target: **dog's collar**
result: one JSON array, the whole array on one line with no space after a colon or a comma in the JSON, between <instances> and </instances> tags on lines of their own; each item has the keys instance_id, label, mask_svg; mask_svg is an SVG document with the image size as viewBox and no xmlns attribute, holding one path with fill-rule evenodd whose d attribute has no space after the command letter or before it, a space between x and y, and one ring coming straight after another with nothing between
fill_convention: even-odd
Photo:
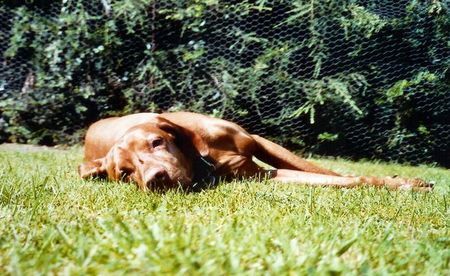
<instances>
[{"instance_id":1,"label":"dog's collar","mask_svg":"<svg viewBox=\"0 0 450 276\"><path fill-rule=\"evenodd\" d=\"M199 156L194 164L194 174L192 188L195 192L206 188L210 188L215 186L218 182L218 178L215 174L216 169L214 164L210 161L208 157Z\"/></svg>"}]
</instances>

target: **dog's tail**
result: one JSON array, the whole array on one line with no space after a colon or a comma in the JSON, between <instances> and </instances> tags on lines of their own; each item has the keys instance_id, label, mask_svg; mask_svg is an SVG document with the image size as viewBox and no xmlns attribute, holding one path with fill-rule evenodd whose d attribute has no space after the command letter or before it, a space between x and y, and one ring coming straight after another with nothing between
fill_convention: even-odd
<instances>
[{"instance_id":1,"label":"dog's tail","mask_svg":"<svg viewBox=\"0 0 450 276\"><path fill-rule=\"evenodd\" d=\"M255 153L255 157L264 162L278 169L284 169L299 170L313 173L329 175L340 176L339 174L329 170L320 167L304 159L299 157L293 153L279 145L257 135L251 135L257 144L257 149Z\"/></svg>"}]
</instances>

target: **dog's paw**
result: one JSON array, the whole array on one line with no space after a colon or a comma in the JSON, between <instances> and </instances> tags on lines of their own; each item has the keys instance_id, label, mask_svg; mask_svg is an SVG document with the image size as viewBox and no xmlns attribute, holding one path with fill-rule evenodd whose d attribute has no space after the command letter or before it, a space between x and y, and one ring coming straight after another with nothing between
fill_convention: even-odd
<instances>
[{"instance_id":1,"label":"dog's paw","mask_svg":"<svg viewBox=\"0 0 450 276\"><path fill-rule=\"evenodd\" d=\"M387 178L388 186L394 187L401 190L406 190L425 191L430 191L434 188L434 183L425 181L425 180L418 178L402 178L395 176L393 177L389 177Z\"/></svg>"}]
</instances>

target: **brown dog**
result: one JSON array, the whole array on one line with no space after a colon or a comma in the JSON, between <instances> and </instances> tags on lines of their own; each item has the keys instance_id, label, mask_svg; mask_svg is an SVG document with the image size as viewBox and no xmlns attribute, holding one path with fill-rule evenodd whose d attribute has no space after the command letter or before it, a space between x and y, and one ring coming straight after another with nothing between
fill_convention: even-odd
<instances>
[{"instance_id":1,"label":"brown dog","mask_svg":"<svg viewBox=\"0 0 450 276\"><path fill-rule=\"evenodd\" d=\"M221 177L227 179L257 177L266 177L281 182L340 187L353 187L362 185L385 186L393 188L413 188L421 190L430 190L433 186L419 179L393 178L389 177L343 176L313 164L297 156L286 149L257 135L252 135L236 124L224 120L187 112L157 114L153 113L142 113L120 117L115 117L101 120L90 126L86 135L85 146L85 162L79 168L79 173L83 178L94 177L106 177L113 180L133 181L144 190L150 189L155 190L177 187L189 188L196 183L208 180L212 177ZM264 169L252 161L254 157L274 167L272 170Z\"/></svg>"}]
</instances>

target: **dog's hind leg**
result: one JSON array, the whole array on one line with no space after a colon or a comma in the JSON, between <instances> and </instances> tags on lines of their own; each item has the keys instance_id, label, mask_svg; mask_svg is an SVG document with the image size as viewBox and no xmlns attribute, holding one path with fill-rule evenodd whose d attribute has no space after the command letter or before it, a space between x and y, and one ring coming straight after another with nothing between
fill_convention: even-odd
<instances>
[{"instance_id":1,"label":"dog's hind leg","mask_svg":"<svg viewBox=\"0 0 450 276\"><path fill-rule=\"evenodd\" d=\"M416 178L412 179L404 178L380 177L361 176L355 177L325 175L301 171L281 169L272 171L269 175L270 178L275 181L285 183L304 184L314 186L330 186L342 188L351 188L366 185L378 187L385 187L393 189L411 189L421 191L431 191L433 187L432 184Z\"/></svg>"},{"instance_id":2,"label":"dog's hind leg","mask_svg":"<svg viewBox=\"0 0 450 276\"><path fill-rule=\"evenodd\" d=\"M332 171L318 166L313 163L301 158L283 147L264 138L257 135L251 135L257 144L257 148L254 156L260 160L278 169L286 169L303 171L308 172L325 175L340 176L338 173Z\"/></svg>"}]
</instances>

